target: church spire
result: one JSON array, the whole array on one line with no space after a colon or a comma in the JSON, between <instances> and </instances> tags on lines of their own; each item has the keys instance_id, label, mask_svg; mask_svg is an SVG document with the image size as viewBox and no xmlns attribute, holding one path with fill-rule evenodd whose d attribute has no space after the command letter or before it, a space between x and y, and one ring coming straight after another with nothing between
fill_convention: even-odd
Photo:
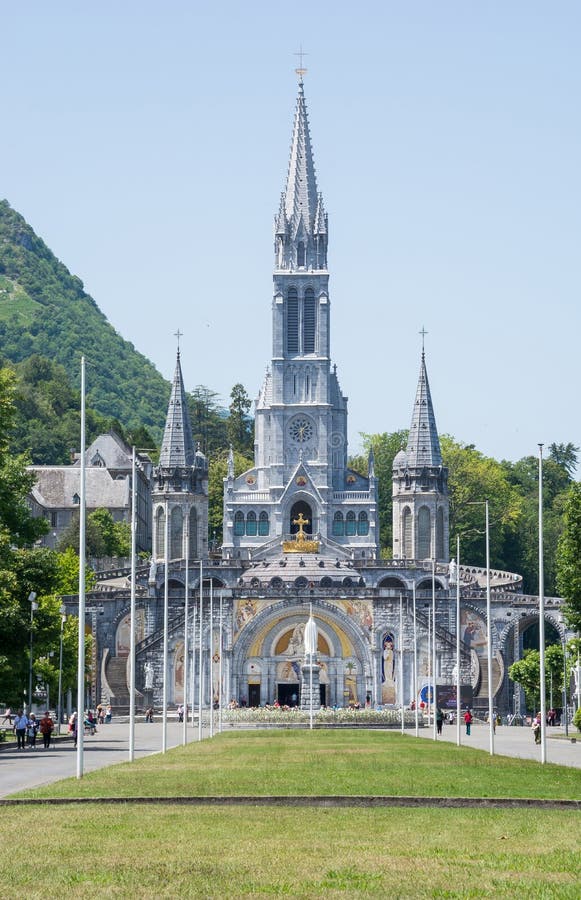
<instances>
[{"instance_id":1,"label":"church spire","mask_svg":"<svg viewBox=\"0 0 581 900\"><path fill-rule=\"evenodd\" d=\"M424 348L422 347L421 365L415 401L407 446L407 463L410 467L433 466L442 466L442 458L427 373Z\"/></svg>"},{"instance_id":2,"label":"church spire","mask_svg":"<svg viewBox=\"0 0 581 900\"><path fill-rule=\"evenodd\" d=\"M195 450L185 392L180 360L180 353L178 348L176 364L160 455L159 464L159 469L170 469L185 468L193 466L195 461Z\"/></svg>"},{"instance_id":3,"label":"church spire","mask_svg":"<svg viewBox=\"0 0 581 900\"><path fill-rule=\"evenodd\" d=\"M282 195L279 211L275 218L276 256L276 267L280 269L326 269L326 259L328 224L322 195L318 192L302 75L299 84L292 138L289 165L285 189ZM306 70L300 69L301 74Z\"/></svg>"}]
</instances>

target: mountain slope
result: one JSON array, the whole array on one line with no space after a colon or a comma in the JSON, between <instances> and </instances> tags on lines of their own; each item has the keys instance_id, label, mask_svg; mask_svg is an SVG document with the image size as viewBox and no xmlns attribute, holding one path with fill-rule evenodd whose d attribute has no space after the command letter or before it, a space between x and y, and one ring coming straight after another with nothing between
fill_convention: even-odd
<instances>
[{"instance_id":1,"label":"mountain slope","mask_svg":"<svg viewBox=\"0 0 581 900\"><path fill-rule=\"evenodd\" d=\"M87 390L88 403L104 416L116 418L127 428L148 427L157 440L161 437L170 389L170 385L147 359L119 335L84 289L82 281L67 270L26 222L6 201L0 201L0 353L14 364L35 354L53 359L64 367L74 385L80 387L80 358L83 354L88 361Z\"/></svg>"}]
</instances>

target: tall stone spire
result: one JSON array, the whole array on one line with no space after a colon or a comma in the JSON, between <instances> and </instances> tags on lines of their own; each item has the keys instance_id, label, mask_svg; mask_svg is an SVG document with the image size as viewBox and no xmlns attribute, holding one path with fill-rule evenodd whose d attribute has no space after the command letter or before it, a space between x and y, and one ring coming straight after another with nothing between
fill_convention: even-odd
<instances>
[{"instance_id":1,"label":"tall stone spire","mask_svg":"<svg viewBox=\"0 0 581 900\"><path fill-rule=\"evenodd\" d=\"M276 265L277 269L310 269L321 270L326 268L328 222L322 195L318 192L303 84L301 75L296 106L287 179L278 214L275 218L275 243Z\"/></svg>"},{"instance_id":2,"label":"tall stone spire","mask_svg":"<svg viewBox=\"0 0 581 900\"><path fill-rule=\"evenodd\" d=\"M439 440L431 396L425 361L425 354L422 349L420 372L407 446L407 463L409 467L432 466L442 466L442 460Z\"/></svg>"},{"instance_id":3,"label":"tall stone spire","mask_svg":"<svg viewBox=\"0 0 581 900\"><path fill-rule=\"evenodd\" d=\"M285 208L287 220L292 223L296 230L302 217L308 230L312 231L316 214L318 198L316 179L304 92L304 87L301 79L299 86L291 147L290 159L285 194Z\"/></svg>"},{"instance_id":4,"label":"tall stone spire","mask_svg":"<svg viewBox=\"0 0 581 900\"><path fill-rule=\"evenodd\" d=\"M159 469L168 469L187 468L193 466L195 461L195 449L183 381L179 349L176 364L159 461Z\"/></svg>"}]
</instances>

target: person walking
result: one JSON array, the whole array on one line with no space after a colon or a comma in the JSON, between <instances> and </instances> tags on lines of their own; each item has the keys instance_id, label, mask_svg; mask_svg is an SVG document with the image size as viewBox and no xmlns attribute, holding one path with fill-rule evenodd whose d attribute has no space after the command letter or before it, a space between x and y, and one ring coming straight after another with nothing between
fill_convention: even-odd
<instances>
[{"instance_id":1,"label":"person walking","mask_svg":"<svg viewBox=\"0 0 581 900\"><path fill-rule=\"evenodd\" d=\"M533 718L532 728L535 744L541 744L541 716L538 712L534 719Z\"/></svg>"},{"instance_id":2,"label":"person walking","mask_svg":"<svg viewBox=\"0 0 581 900\"><path fill-rule=\"evenodd\" d=\"M48 711L46 711L39 724L40 731L43 737L43 749L49 749L52 732L54 728L54 723Z\"/></svg>"},{"instance_id":3,"label":"person walking","mask_svg":"<svg viewBox=\"0 0 581 900\"><path fill-rule=\"evenodd\" d=\"M437 734L440 735L442 734L442 729L444 718L444 714L441 708L437 706L436 713L436 718Z\"/></svg>"},{"instance_id":4,"label":"person walking","mask_svg":"<svg viewBox=\"0 0 581 900\"><path fill-rule=\"evenodd\" d=\"M14 719L13 727L17 740L17 750L24 750L25 748L26 731L28 726L28 717L22 712L24 711L19 709Z\"/></svg>"},{"instance_id":5,"label":"person walking","mask_svg":"<svg viewBox=\"0 0 581 900\"><path fill-rule=\"evenodd\" d=\"M471 726L473 718L471 711L467 709L464 715L464 720L466 728L466 735L470 737L471 731Z\"/></svg>"},{"instance_id":6,"label":"person walking","mask_svg":"<svg viewBox=\"0 0 581 900\"><path fill-rule=\"evenodd\" d=\"M31 713L31 714L28 720L27 731L26 729L28 745L29 749L34 750L36 749L36 737L38 729L38 725L35 714Z\"/></svg>"}]
</instances>

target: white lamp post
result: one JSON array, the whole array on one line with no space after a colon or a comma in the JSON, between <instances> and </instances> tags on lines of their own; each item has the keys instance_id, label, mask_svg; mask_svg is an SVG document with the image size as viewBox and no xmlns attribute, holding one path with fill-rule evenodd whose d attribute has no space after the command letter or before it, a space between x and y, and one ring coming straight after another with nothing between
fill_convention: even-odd
<instances>
[{"instance_id":1,"label":"white lamp post","mask_svg":"<svg viewBox=\"0 0 581 900\"><path fill-rule=\"evenodd\" d=\"M417 661L417 630L416 607L416 584L414 580L413 587L413 641L414 645L413 666L413 685L414 701L415 723L415 736L419 738L419 720L418 697L418 693L417 684L418 680Z\"/></svg>"},{"instance_id":2,"label":"white lamp post","mask_svg":"<svg viewBox=\"0 0 581 900\"><path fill-rule=\"evenodd\" d=\"M132 452L131 518L131 582L130 605L130 631L129 712L129 760L131 763L134 759L135 733L135 651L136 647L135 632L136 590L136 460L136 449L133 445Z\"/></svg>"},{"instance_id":3,"label":"white lamp post","mask_svg":"<svg viewBox=\"0 0 581 900\"><path fill-rule=\"evenodd\" d=\"M66 620L66 608L63 603L60 608L61 620L60 635L59 658L58 700L57 707L57 734L60 734L62 718L62 685L63 663L63 642L64 624Z\"/></svg>"},{"instance_id":4,"label":"white lamp post","mask_svg":"<svg viewBox=\"0 0 581 900\"><path fill-rule=\"evenodd\" d=\"M436 609L435 586L435 573L436 561L434 557L432 560L432 620L433 624L432 631L432 646L431 650L432 654L433 690L433 739L437 741L437 714L438 710L437 697L436 658Z\"/></svg>"},{"instance_id":5,"label":"white lamp post","mask_svg":"<svg viewBox=\"0 0 581 900\"><path fill-rule=\"evenodd\" d=\"M489 501L487 499L483 501L470 501L467 505L485 505L485 526L486 548L486 599L487 621L487 664L488 686L488 707L489 729L489 747L490 755L494 755L494 723L492 671L492 622L491 599L490 568L489 510Z\"/></svg>"},{"instance_id":6,"label":"white lamp post","mask_svg":"<svg viewBox=\"0 0 581 900\"><path fill-rule=\"evenodd\" d=\"M540 684L541 748L541 762L546 764L546 701L545 678L545 630L544 607L544 564L543 541L543 476L542 459L543 444L539 444L539 497L538 504L539 532L538 564L539 568L539 645L540 667Z\"/></svg>"},{"instance_id":7,"label":"white lamp post","mask_svg":"<svg viewBox=\"0 0 581 900\"><path fill-rule=\"evenodd\" d=\"M34 612L38 609L38 605L35 601L37 596L35 592L30 592L28 599L31 607L30 618L30 636L29 659L29 674L28 697L28 708L27 713L29 716L32 709L32 693L33 671L33 634Z\"/></svg>"},{"instance_id":8,"label":"white lamp post","mask_svg":"<svg viewBox=\"0 0 581 900\"><path fill-rule=\"evenodd\" d=\"M77 740L76 775L78 779L82 778L84 769L84 721L85 699L85 604L86 570L86 466L85 454L86 434L85 363L84 355L81 359L81 436L80 459L80 507L79 530L79 581L78 636L77 702Z\"/></svg>"}]
</instances>

